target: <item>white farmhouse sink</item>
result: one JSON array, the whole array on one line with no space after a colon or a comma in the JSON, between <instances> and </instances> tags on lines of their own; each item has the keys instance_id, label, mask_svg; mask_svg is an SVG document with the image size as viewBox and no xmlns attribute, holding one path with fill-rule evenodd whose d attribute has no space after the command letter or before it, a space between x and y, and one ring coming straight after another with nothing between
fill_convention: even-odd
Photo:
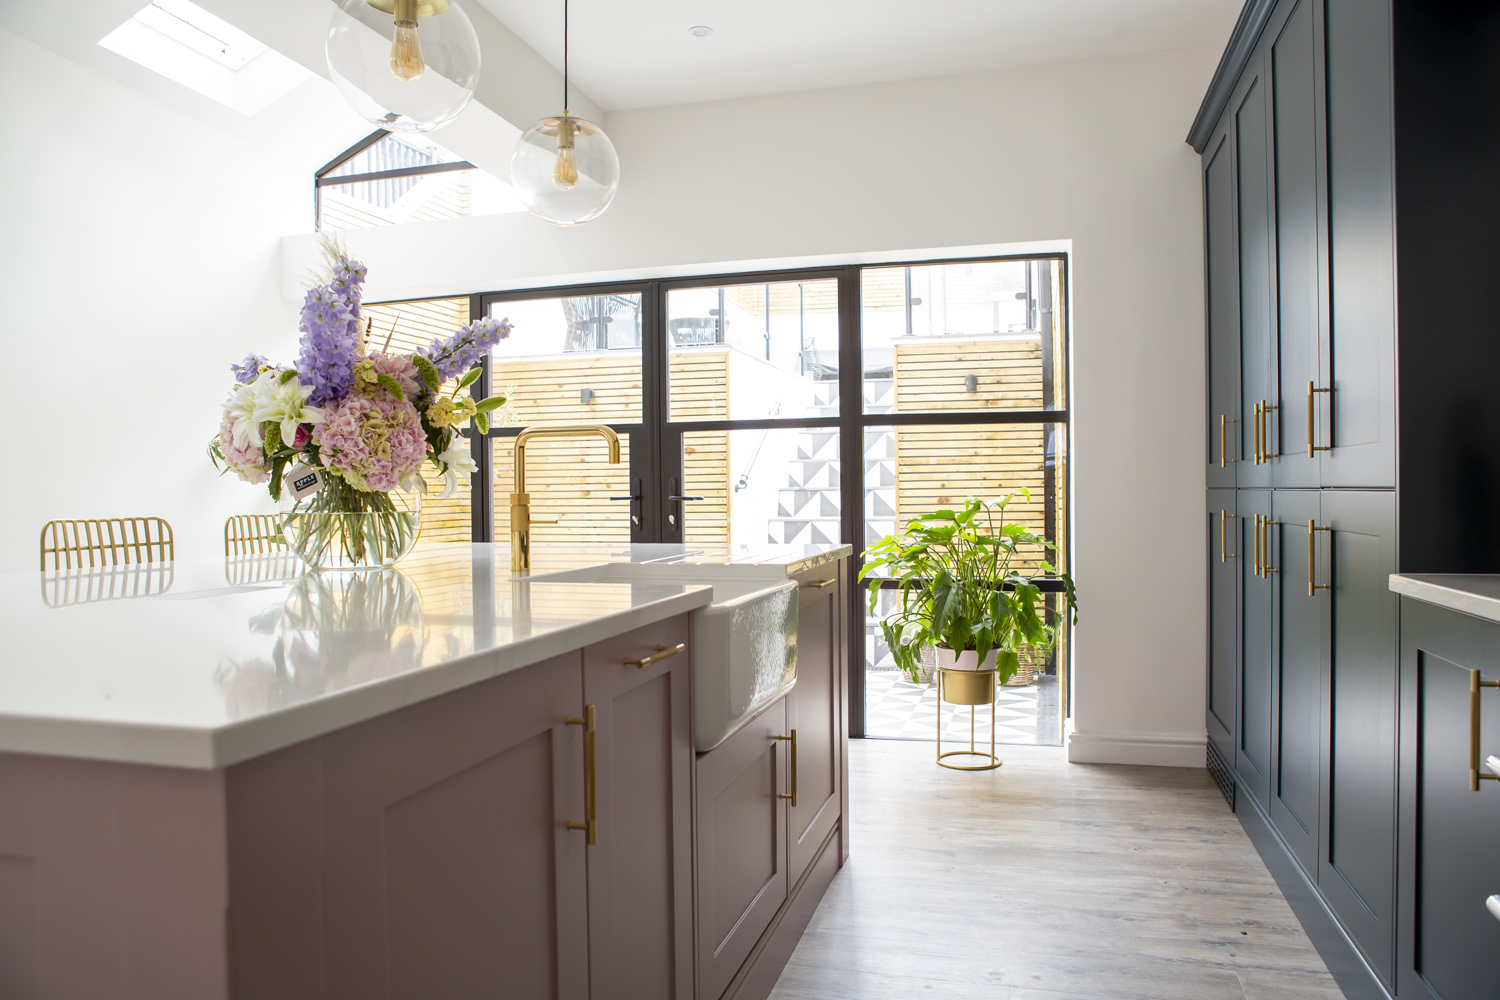
<instances>
[{"instance_id":1,"label":"white farmhouse sink","mask_svg":"<svg viewBox=\"0 0 1500 1000\"><path fill-rule=\"evenodd\" d=\"M699 753L713 748L767 706L795 686L798 618L798 587L796 582L759 568L692 565L664 563L611 563L530 576L531 581L640 583L713 586L712 603L693 612L692 644L696 747Z\"/></svg>"}]
</instances>

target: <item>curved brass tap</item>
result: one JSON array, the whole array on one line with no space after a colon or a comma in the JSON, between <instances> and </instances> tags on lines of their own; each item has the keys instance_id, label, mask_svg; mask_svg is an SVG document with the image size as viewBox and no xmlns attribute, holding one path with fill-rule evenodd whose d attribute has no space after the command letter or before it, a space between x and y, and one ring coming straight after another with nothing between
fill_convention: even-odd
<instances>
[{"instance_id":1,"label":"curved brass tap","mask_svg":"<svg viewBox=\"0 0 1500 1000\"><path fill-rule=\"evenodd\" d=\"M555 438L600 437L608 444L608 460L610 464L620 464L621 458L619 438L613 430L603 425L572 425L555 427L524 428L515 438L513 483L514 491L510 495L510 534L511 564L513 572L529 572L531 568L530 496L525 487L525 448L528 441L537 438Z\"/></svg>"}]
</instances>

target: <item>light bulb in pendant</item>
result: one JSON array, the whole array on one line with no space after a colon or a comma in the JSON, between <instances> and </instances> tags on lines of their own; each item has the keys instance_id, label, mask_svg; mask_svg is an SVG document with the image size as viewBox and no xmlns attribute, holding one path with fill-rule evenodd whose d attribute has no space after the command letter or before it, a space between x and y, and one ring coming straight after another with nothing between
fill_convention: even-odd
<instances>
[{"instance_id":1,"label":"light bulb in pendant","mask_svg":"<svg viewBox=\"0 0 1500 1000\"><path fill-rule=\"evenodd\" d=\"M567 117L568 113L565 109L564 116L558 125L558 154L554 165L552 178L554 186L563 192L571 189L578 183L578 173L575 149L575 141L576 125Z\"/></svg>"},{"instance_id":2,"label":"light bulb in pendant","mask_svg":"<svg viewBox=\"0 0 1500 1000\"><path fill-rule=\"evenodd\" d=\"M399 79L406 82L411 82L422 76L426 68L418 35L416 19L410 20L397 20L389 60L392 73Z\"/></svg>"}]
</instances>

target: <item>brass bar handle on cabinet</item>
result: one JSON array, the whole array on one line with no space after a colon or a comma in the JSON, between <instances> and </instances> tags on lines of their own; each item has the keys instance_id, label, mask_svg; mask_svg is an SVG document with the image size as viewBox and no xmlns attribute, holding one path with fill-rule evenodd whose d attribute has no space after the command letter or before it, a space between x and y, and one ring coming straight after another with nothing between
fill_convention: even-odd
<instances>
[{"instance_id":1,"label":"brass bar handle on cabinet","mask_svg":"<svg viewBox=\"0 0 1500 1000\"><path fill-rule=\"evenodd\" d=\"M1273 411L1279 410L1277 406L1270 405L1267 401L1262 401L1259 406L1259 431L1261 460L1264 464L1273 458L1280 457L1279 452L1273 453L1269 451L1269 414Z\"/></svg>"},{"instance_id":2,"label":"brass bar handle on cabinet","mask_svg":"<svg viewBox=\"0 0 1500 1000\"><path fill-rule=\"evenodd\" d=\"M837 582L837 577L826 579L808 583L806 586L810 589L823 589Z\"/></svg>"},{"instance_id":3,"label":"brass bar handle on cabinet","mask_svg":"<svg viewBox=\"0 0 1500 1000\"><path fill-rule=\"evenodd\" d=\"M794 809L797 805L798 774L797 741L797 731L794 727L790 732L790 736L777 735L773 738L779 741L789 741L791 745L790 749L791 789L790 794L784 793L778 793L778 798L790 800L790 804Z\"/></svg>"},{"instance_id":4,"label":"brass bar handle on cabinet","mask_svg":"<svg viewBox=\"0 0 1500 1000\"><path fill-rule=\"evenodd\" d=\"M597 835L596 764L596 705L587 705L584 718L566 717L567 725L580 725L584 727L585 775L585 822L579 823L571 821L567 823L567 829L584 831L586 835L586 843L591 846L596 843Z\"/></svg>"},{"instance_id":5,"label":"brass bar handle on cabinet","mask_svg":"<svg viewBox=\"0 0 1500 1000\"><path fill-rule=\"evenodd\" d=\"M1262 574L1262 515L1256 514L1254 524L1254 574L1259 578Z\"/></svg>"},{"instance_id":6,"label":"brass bar handle on cabinet","mask_svg":"<svg viewBox=\"0 0 1500 1000\"><path fill-rule=\"evenodd\" d=\"M1257 465L1261 464L1263 460L1262 425L1261 419L1263 402L1258 402L1254 405L1253 414L1253 463Z\"/></svg>"},{"instance_id":7,"label":"brass bar handle on cabinet","mask_svg":"<svg viewBox=\"0 0 1500 1000\"><path fill-rule=\"evenodd\" d=\"M1313 597L1318 589L1329 589L1330 584L1315 584L1315 560L1316 554L1315 533L1319 531L1332 531L1328 526L1316 526L1314 521L1310 519L1307 526L1308 534L1308 574L1307 578L1308 596Z\"/></svg>"},{"instance_id":8,"label":"brass bar handle on cabinet","mask_svg":"<svg viewBox=\"0 0 1500 1000\"><path fill-rule=\"evenodd\" d=\"M1307 384L1307 458L1313 458L1316 452L1332 450L1330 446L1316 446L1315 441L1315 416L1314 399L1316 393L1331 393L1331 388L1315 388L1314 382L1310 381Z\"/></svg>"},{"instance_id":9,"label":"brass bar handle on cabinet","mask_svg":"<svg viewBox=\"0 0 1500 1000\"><path fill-rule=\"evenodd\" d=\"M1220 423L1220 467L1223 468L1230 464L1234 463L1236 459L1227 457L1227 423L1235 423L1235 419L1227 418L1227 415L1221 414Z\"/></svg>"},{"instance_id":10,"label":"brass bar handle on cabinet","mask_svg":"<svg viewBox=\"0 0 1500 1000\"><path fill-rule=\"evenodd\" d=\"M1500 780L1500 774L1486 773L1480 768L1481 700L1481 689L1486 688L1500 688L1500 681L1481 681L1481 671L1473 668L1470 672L1470 752L1469 785L1471 791L1479 791L1481 780ZM1495 758L1491 756L1488 761L1494 762Z\"/></svg>"},{"instance_id":11,"label":"brass bar handle on cabinet","mask_svg":"<svg viewBox=\"0 0 1500 1000\"><path fill-rule=\"evenodd\" d=\"M1221 563L1227 562L1228 559L1236 557L1236 554L1227 552L1227 510L1221 509L1221 530L1220 534L1221 542Z\"/></svg>"},{"instance_id":12,"label":"brass bar handle on cabinet","mask_svg":"<svg viewBox=\"0 0 1500 1000\"><path fill-rule=\"evenodd\" d=\"M624 666L633 666L643 669L660 661L685 651L686 643L680 643L672 646L658 645L656 653L640 658L624 658L623 662Z\"/></svg>"},{"instance_id":13,"label":"brass bar handle on cabinet","mask_svg":"<svg viewBox=\"0 0 1500 1000\"><path fill-rule=\"evenodd\" d=\"M1280 571L1270 564L1271 546L1271 531L1272 527L1279 524L1268 516L1263 516L1261 526L1263 532L1261 578L1267 578L1272 574Z\"/></svg>"}]
</instances>

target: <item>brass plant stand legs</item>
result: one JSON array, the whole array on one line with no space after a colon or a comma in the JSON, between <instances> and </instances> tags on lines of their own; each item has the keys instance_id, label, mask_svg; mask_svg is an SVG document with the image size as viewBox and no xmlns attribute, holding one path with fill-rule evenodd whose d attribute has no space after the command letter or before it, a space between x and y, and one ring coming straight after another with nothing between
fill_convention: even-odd
<instances>
[{"instance_id":1,"label":"brass plant stand legs","mask_svg":"<svg viewBox=\"0 0 1500 1000\"><path fill-rule=\"evenodd\" d=\"M994 769L1002 765L1002 760L996 755L996 703L998 687L995 671L974 671L939 668L937 679L937 747L936 762L941 766L952 769L971 771ZM945 701L951 704L969 706L971 726L970 747L966 750L942 751L942 705ZM975 747L975 718L978 706L986 703L991 706L991 745L987 754ZM983 758L986 763L966 765L946 762L944 758L956 756Z\"/></svg>"}]
</instances>

